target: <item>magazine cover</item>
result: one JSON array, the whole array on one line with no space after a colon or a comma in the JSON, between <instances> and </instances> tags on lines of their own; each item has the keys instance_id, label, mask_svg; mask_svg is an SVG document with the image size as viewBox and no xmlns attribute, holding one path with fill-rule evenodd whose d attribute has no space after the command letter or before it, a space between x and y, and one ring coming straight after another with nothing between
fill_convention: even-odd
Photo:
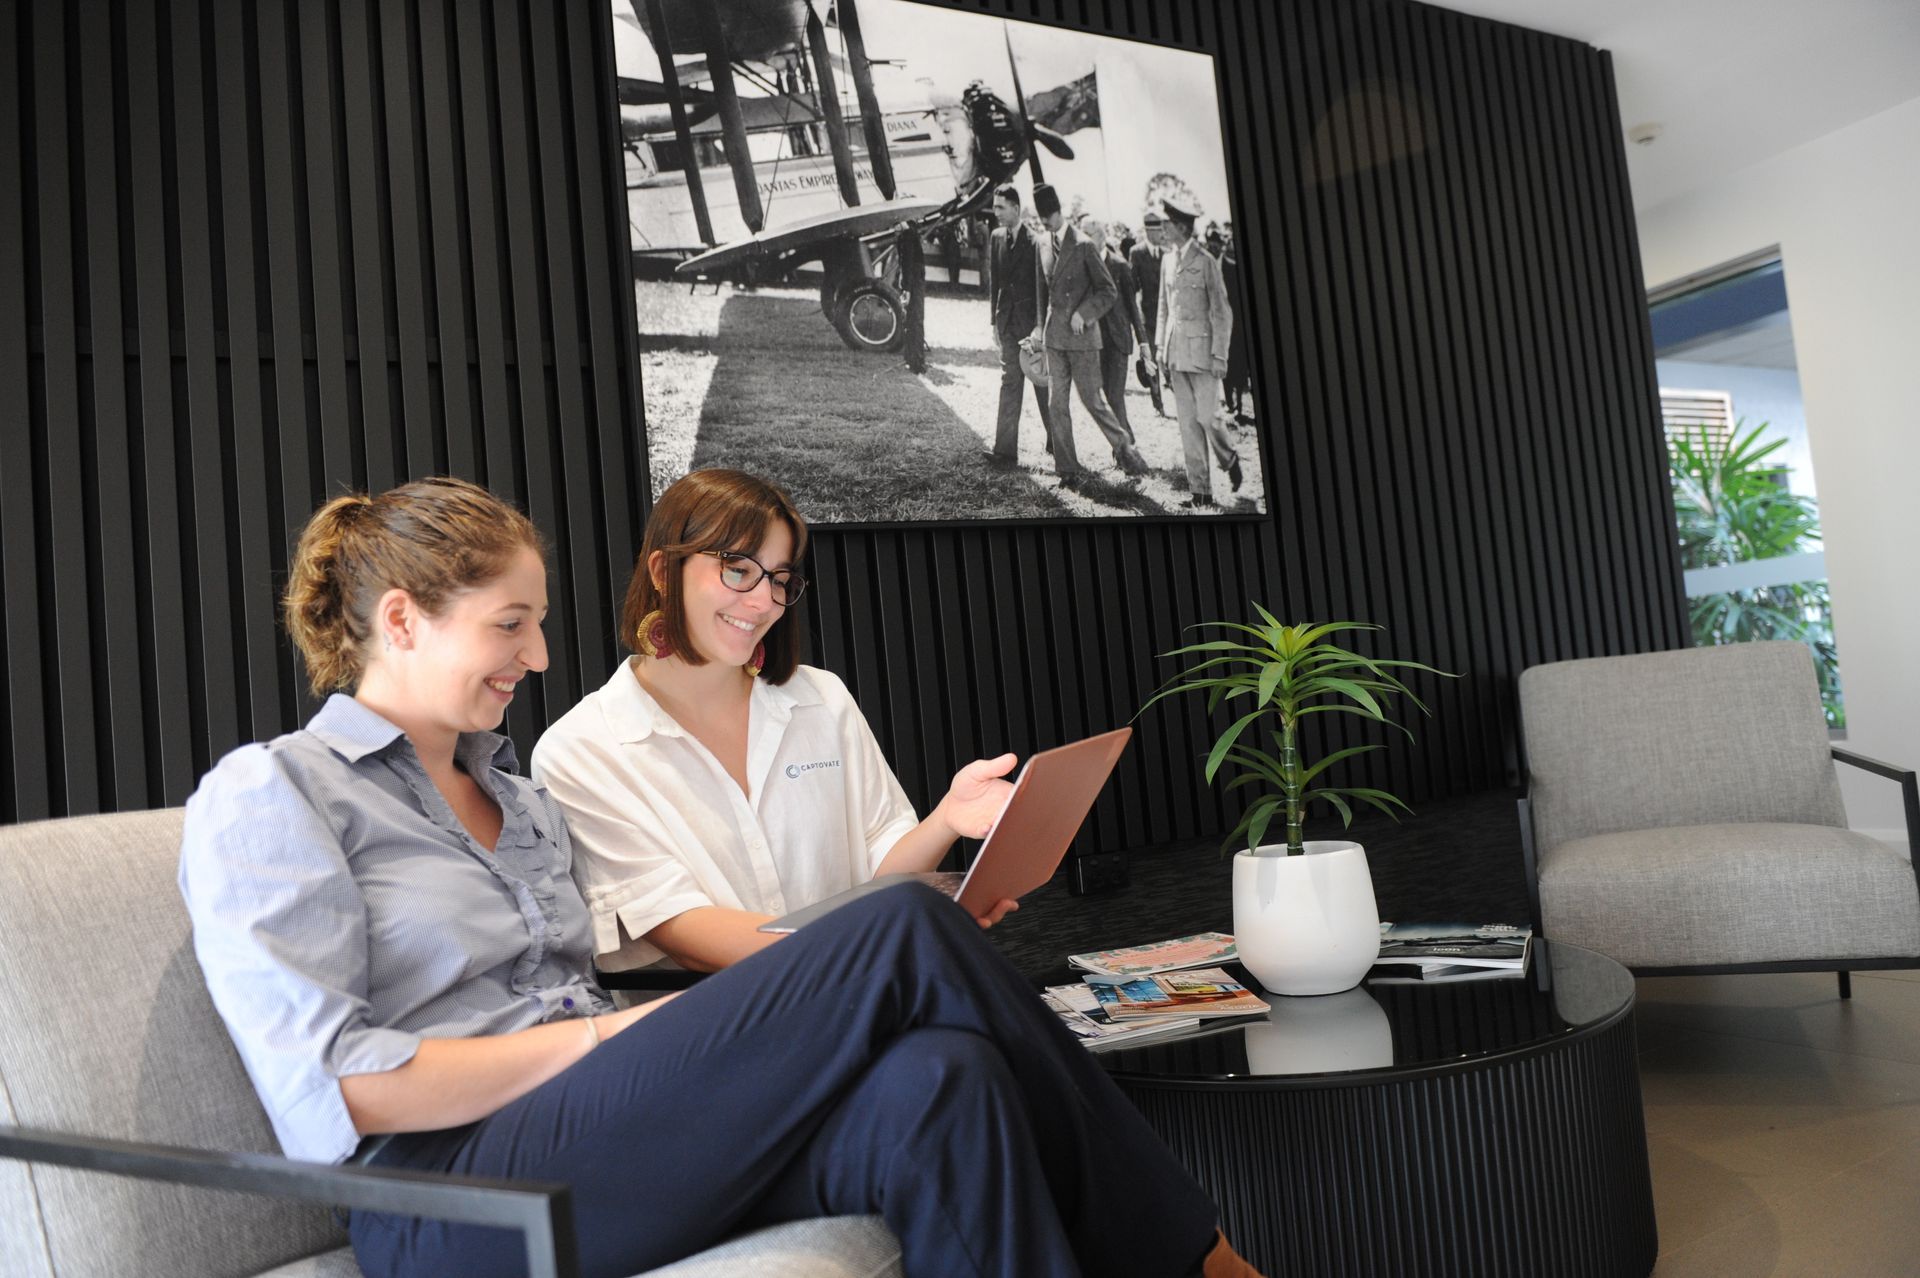
<instances>
[{"instance_id":1,"label":"magazine cover","mask_svg":"<svg viewBox=\"0 0 1920 1278\"><path fill-rule=\"evenodd\" d=\"M1160 974L1124 982L1089 981L1089 986L1111 1019L1119 1021L1177 1016L1219 1017L1265 1012L1269 1006L1219 967L1199 970Z\"/></svg>"},{"instance_id":2,"label":"magazine cover","mask_svg":"<svg viewBox=\"0 0 1920 1278\"><path fill-rule=\"evenodd\" d=\"M1368 974L1369 985L1390 984L1436 984L1489 979L1516 979L1524 976L1524 965L1495 966L1446 963L1432 960L1424 961L1402 961L1378 963Z\"/></svg>"},{"instance_id":3,"label":"magazine cover","mask_svg":"<svg viewBox=\"0 0 1920 1278\"><path fill-rule=\"evenodd\" d=\"M1093 974L1117 978L1136 977L1193 967L1212 966L1238 959L1237 947L1232 936L1215 931L1141 945L1072 955L1067 960L1071 966Z\"/></svg>"},{"instance_id":4,"label":"magazine cover","mask_svg":"<svg viewBox=\"0 0 1920 1278\"><path fill-rule=\"evenodd\" d=\"M1530 926L1505 924L1474 925L1459 923L1382 923L1379 962L1385 963L1400 960L1443 959L1452 963L1469 965L1518 966L1523 963L1531 931Z\"/></svg>"},{"instance_id":5,"label":"magazine cover","mask_svg":"<svg viewBox=\"0 0 1920 1278\"><path fill-rule=\"evenodd\" d=\"M1071 1032L1090 1048L1100 1048L1169 1032L1201 1024L1199 1016L1175 1017L1123 1024L1112 1020L1091 987L1083 985L1049 986L1042 997Z\"/></svg>"}]
</instances>

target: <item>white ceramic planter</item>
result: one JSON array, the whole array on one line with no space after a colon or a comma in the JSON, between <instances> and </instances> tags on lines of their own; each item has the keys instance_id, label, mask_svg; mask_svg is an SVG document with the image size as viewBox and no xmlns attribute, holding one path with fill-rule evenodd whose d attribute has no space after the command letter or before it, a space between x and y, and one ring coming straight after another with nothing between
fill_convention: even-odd
<instances>
[{"instance_id":1,"label":"white ceramic planter","mask_svg":"<svg viewBox=\"0 0 1920 1278\"><path fill-rule=\"evenodd\" d=\"M1322 995L1354 988L1376 960L1379 949L1379 916L1363 846L1349 841L1307 841L1302 856L1286 857L1283 844L1262 847L1263 856L1241 851L1234 860L1234 931L1241 961L1266 990L1280 995Z\"/></svg>"}]
</instances>

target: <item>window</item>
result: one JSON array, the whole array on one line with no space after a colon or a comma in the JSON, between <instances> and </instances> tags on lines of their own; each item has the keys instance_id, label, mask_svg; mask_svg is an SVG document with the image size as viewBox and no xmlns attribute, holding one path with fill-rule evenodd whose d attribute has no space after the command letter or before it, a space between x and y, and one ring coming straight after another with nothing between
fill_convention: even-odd
<instances>
[{"instance_id":1,"label":"window","mask_svg":"<svg viewBox=\"0 0 1920 1278\"><path fill-rule=\"evenodd\" d=\"M1697 645L1778 638L1806 642L1813 651L1829 727L1843 730L1845 718L1819 518L1818 497L1794 355L1784 264L1775 248L1656 291L1649 297L1657 370L1693 636Z\"/></svg>"}]
</instances>

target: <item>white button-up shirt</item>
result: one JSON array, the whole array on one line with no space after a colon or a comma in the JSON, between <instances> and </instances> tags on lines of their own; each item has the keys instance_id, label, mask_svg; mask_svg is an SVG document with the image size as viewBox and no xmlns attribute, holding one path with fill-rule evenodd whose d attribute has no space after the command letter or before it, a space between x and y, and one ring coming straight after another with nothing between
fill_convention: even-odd
<instances>
[{"instance_id":1,"label":"white button-up shirt","mask_svg":"<svg viewBox=\"0 0 1920 1278\"><path fill-rule=\"evenodd\" d=\"M782 687L755 680L750 702L746 769L749 789L745 794L710 751L659 706L624 661L602 688L590 694L546 731L532 755L532 774L564 810L573 839L573 871L591 913L595 947L604 970L622 970L661 962L664 953L642 939L649 930L689 909L712 906L781 915L866 881L898 840L919 821L847 687L831 672L803 665Z\"/></svg>"}]
</instances>

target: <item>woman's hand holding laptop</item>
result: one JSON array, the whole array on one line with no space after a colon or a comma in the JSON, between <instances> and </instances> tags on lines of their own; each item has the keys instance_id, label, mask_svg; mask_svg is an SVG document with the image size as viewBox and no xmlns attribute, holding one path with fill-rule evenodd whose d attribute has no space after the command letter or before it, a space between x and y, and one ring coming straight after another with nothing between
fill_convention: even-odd
<instances>
[{"instance_id":1,"label":"woman's hand holding laptop","mask_svg":"<svg viewBox=\"0 0 1920 1278\"><path fill-rule=\"evenodd\" d=\"M1013 793L1013 784L1005 779L1018 761L1014 752L1007 752L995 758L976 760L964 766L955 775L948 793L936 807L936 813L952 830L957 838L983 839L999 819Z\"/></svg>"},{"instance_id":2,"label":"woman's hand holding laptop","mask_svg":"<svg viewBox=\"0 0 1920 1278\"><path fill-rule=\"evenodd\" d=\"M959 838L984 839L1000 818L1013 792L1013 784L1004 779L1017 763L1017 755L1009 752L990 760L977 760L965 766L956 774L951 788L937 810ZM990 928L1019 907L1017 901L1003 898L995 903L986 914L975 916L982 929Z\"/></svg>"},{"instance_id":3,"label":"woman's hand holding laptop","mask_svg":"<svg viewBox=\"0 0 1920 1278\"><path fill-rule=\"evenodd\" d=\"M917 876L949 895L986 928L1001 920L1021 895L1040 886L1054 874L1131 735L1128 727L1034 754L1011 787L997 819L987 822L985 843L966 874L928 874L929 862L920 862ZM758 926L759 932L789 933L860 896L892 886L902 875L915 876L915 862L902 858L897 844L873 880ZM982 791L1007 784L997 778L1012 767L1012 754L968 765L955 779L954 791L963 791L963 783L977 780ZM930 817L923 827L941 823Z\"/></svg>"},{"instance_id":4,"label":"woman's hand holding laptop","mask_svg":"<svg viewBox=\"0 0 1920 1278\"><path fill-rule=\"evenodd\" d=\"M1004 919L1007 914L1019 908L1018 901L1003 898L996 903L986 915L976 916L976 920L983 929L990 928Z\"/></svg>"},{"instance_id":5,"label":"woman's hand holding laptop","mask_svg":"<svg viewBox=\"0 0 1920 1278\"><path fill-rule=\"evenodd\" d=\"M1009 751L994 758L975 760L962 767L954 776L950 789L931 813L928 825L943 825L951 833L939 853L941 857L955 838L984 839L998 822L1014 791L1013 783L1005 779L1019 760ZM884 858L875 875L922 872L932 869L924 850L915 840L904 839ZM1000 899L976 918L982 928L993 927L1019 905L1011 899Z\"/></svg>"}]
</instances>

